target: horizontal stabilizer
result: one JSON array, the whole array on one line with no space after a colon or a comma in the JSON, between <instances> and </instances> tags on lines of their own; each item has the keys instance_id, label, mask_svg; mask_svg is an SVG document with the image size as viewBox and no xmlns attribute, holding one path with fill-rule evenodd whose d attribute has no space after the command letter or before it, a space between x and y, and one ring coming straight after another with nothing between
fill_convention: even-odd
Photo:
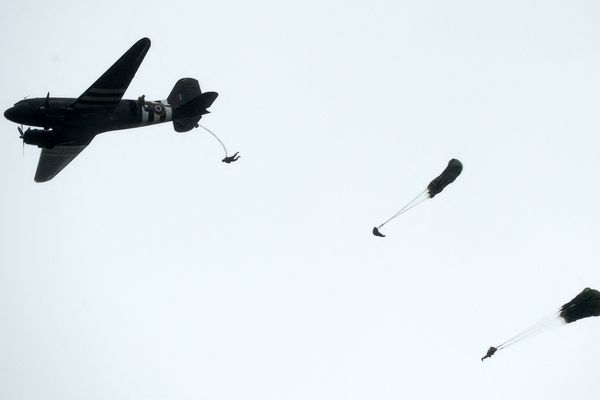
<instances>
[{"instance_id":1,"label":"horizontal stabilizer","mask_svg":"<svg viewBox=\"0 0 600 400\"><path fill-rule=\"evenodd\" d=\"M218 93L216 92L207 92L202 95L204 102L204 108L207 109L211 106L218 96Z\"/></svg>"},{"instance_id":2,"label":"horizontal stabilizer","mask_svg":"<svg viewBox=\"0 0 600 400\"><path fill-rule=\"evenodd\" d=\"M176 132L186 132L196 128L201 117L202 116L198 116L196 117L178 118L173 120L173 125Z\"/></svg>"}]
</instances>

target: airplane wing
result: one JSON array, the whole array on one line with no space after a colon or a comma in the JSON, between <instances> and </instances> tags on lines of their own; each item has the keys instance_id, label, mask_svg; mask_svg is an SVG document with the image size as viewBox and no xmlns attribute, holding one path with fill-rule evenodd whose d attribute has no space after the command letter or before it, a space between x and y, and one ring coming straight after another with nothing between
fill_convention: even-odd
<instances>
[{"instance_id":1,"label":"airplane wing","mask_svg":"<svg viewBox=\"0 0 600 400\"><path fill-rule=\"evenodd\" d=\"M51 149L42 148L35 177L35 182L45 182L50 180L53 178L63 169L82 151L88 146L86 145L76 145L74 146L56 146Z\"/></svg>"},{"instance_id":2,"label":"airplane wing","mask_svg":"<svg viewBox=\"0 0 600 400\"><path fill-rule=\"evenodd\" d=\"M71 105L72 108L87 111L94 111L103 109L108 110L115 108L120 101L143 60L151 45L151 41L147 38L143 38L137 42L110 67L106 72Z\"/></svg>"}]
</instances>

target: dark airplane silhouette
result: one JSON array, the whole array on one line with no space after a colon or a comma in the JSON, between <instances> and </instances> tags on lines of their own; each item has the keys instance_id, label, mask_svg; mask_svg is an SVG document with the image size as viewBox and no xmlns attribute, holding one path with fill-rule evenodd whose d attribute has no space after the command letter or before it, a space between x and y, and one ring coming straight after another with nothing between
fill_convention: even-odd
<instances>
[{"instance_id":1,"label":"dark airplane silhouette","mask_svg":"<svg viewBox=\"0 0 600 400\"><path fill-rule=\"evenodd\" d=\"M183 78L176 83L166 101L146 101L144 95L136 100L122 100L124 94L150 47L150 39L144 38L136 43L122 56L89 88L78 98L53 98L48 95L44 98L27 99L18 102L4 113L6 118L21 125L43 127L43 129L17 129L24 144L36 145L42 149L35 177L35 182L44 182L53 178L75 158L93 139L97 134L108 131L133 128L164 122L172 121L176 132L186 132L198 126L198 122L217 97L219 93L213 92L202 93L198 81L191 78Z\"/></svg>"}]
</instances>

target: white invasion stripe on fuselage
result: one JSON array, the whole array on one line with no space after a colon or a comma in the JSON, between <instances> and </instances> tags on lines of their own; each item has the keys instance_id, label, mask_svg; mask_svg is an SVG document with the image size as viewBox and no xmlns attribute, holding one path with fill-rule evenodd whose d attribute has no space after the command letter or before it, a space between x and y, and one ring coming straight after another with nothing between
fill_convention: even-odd
<instances>
[{"instance_id":1,"label":"white invasion stripe on fuselage","mask_svg":"<svg viewBox=\"0 0 600 400\"><path fill-rule=\"evenodd\" d=\"M165 118L161 120L161 116L154 113L152 113L152 120L150 120L151 112L147 111L145 107L141 106L142 116L142 124L153 124L163 122L167 122L172 120L172 109L170 105L157 101L151 103L160 103L165 109L165 114L166 112Z\"/></svg>"}]
</instances>

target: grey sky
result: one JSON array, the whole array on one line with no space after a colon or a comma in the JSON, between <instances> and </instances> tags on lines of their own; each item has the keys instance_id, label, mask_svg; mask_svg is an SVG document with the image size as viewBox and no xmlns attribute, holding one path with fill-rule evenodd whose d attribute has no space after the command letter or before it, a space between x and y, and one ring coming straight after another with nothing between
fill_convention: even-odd
<instances>
[{"instance_id":1,"label":"grey sky","mask_svg":"<svg viewBox=\"0 0 600 400\"><path fill-rule=\"evenodd\" d=\"M482 365L479 360L489 345L500 343L570 299L586 286L600 288L597 239L600 235L598 203L600 71L600 6L594 1L415 2L369 1L242 2L41 2L23 1L6 4L0 18L4 61L1 65L2 111L25 96L78 96L135 41L147 35L153 44L125 98L165 99L179 77L197 77L203 89L221 93L203 122L243 157L237 164L224 165L219 144L202 130L177 135L169 124L102 135L49 184L33 183L39 150L27 147L23 158L15 124L1 119L0 162L0 399L436 399L561 399L596 395L600 390L597 365L600 321L594 318L566 326L507 349ZM386 226L387 238L376 240L369 231L424 188L454 156L464 162L464 172L449 189Z\"/></svg>"}]
</instances>

